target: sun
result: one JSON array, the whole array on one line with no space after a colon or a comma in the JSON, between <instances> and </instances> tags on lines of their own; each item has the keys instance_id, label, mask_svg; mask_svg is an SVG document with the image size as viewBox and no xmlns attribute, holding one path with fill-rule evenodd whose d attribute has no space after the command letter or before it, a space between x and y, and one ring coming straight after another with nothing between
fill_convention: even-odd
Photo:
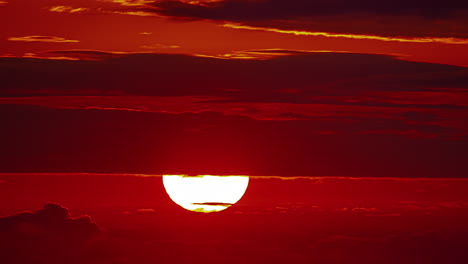
<instances>
[{"instance_id":1,"label":"sun","mask_svg":"<svg viewBox=\"0 0 468 264\"><path fill-rule=\"evenodd\" d=\"M224 176L202 175L197 176L175 175L163 175L163 184L170 198L177 204L187 210L206 213L217 212L224 210L234 204L242 198L247 188L249 181L249 176Z\"/></svg>"}]
</instances>

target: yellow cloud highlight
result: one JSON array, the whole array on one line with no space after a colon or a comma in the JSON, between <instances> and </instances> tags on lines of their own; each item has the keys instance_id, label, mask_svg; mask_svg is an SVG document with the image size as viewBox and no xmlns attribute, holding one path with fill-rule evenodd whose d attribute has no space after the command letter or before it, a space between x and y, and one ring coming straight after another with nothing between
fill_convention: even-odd
<instances>
[{"instance_id":1,"label":"yellow cloud highlight","mask_svg":"<svg viewBox=\"0 0 468 264\"><path fill-rule=\"evenodd\" d=\"M213 3L222 2L226 0L202 0L198 1L194 0L179 0L179 2L180 2L196 6L209 6L207 5Z\"/></svg>"},{"instance_id":2,"label":"yellow cloud highlight","mask_svg":"<svg viewBox=\"0 0 468 264\"><path fill-rule=\"evenodd\" d=\"M284 56L288 56L296 54L317 53L354 53L349 51L343 51L321 50L284 50L279 48L277 49L265 49L251 50L235 51L231 53L220 54L214 55L198 54L194 54L193 56L219 59L242 59L266 60L278 57ZM386 55L401 56L401 54L381 54Z\"/></svg>"},{"instance_id":3,"label":"yellow cloud highlight","mask_svg":"<svg viewBox=\"0 0 468 264\"><path fill-rule=\"evenodd\" d=\"M236 29L252 30L261 31L271 32L285 34L292 34L298 36L314 36L336 38L343 38L363 40L371 40L399 42L422 43L434 43L457 44L468 44L468 39L456 38L442 38L428 37L414 38L392 37L388 37L373 35L344 34L321 32L300 31L294 30L285 30L274 28L260 27L248 26L240 24L228 23L221 25L224 27Z\"/></svg>"},{"instance_id":4,"label":"yellow cloud highlight","mask_svg":"<svg viewBox=\"0 0 468 264\"><path fill-rule=\"evenodd\" d=\"M5 5L9 3L6 1L0 1L0 6L3 5Z\"/></svg>"},{"instance_id":5,"label":"yellow cloud highlight","mask_svg":"<svg viewBox=\"0 0 468 264\"><path fill-rule=\"evenodd\" d=\"M86 8L76 8L69 6L54 6L50 8L49 7L49 11L53 12L66 13L76 13L86 11L90 9Z\"/></svg>"},{"instance_id":6,"label":"yellow cloud highlight","mask_svg":"<svg viewBox=\"0 0 468 264\"><path fill-rule=\"evenodd\" d=\"M147 4L154 3L158 1L152 0L100 0L98 1L106 2L110 2L122 5L123 6L144 6ZM195 5L203 5L211 3L220 2L225 1L223 0L198 0L200 1L192 0L179 0L179 2L188 3L186 4Z\"/></svg>"},{"instance_id":7,"label":"yellow cloud highlight","mask_svg":"<svg viewBox=\"0 0 468 264\"><path fill-rule=\"evenodd\" d=\"M180 46L174 45L155 44L150 44L152 45L145 45L141 46L141 48L148 49L173 49L180 48Z\"/></svg>"},{"instance_id":8,"label":"yellow cloud highlight","mask_svg":"<svg viewBox=\"0 0 468 264\"><path fill-rule=\"evenodd\" d=\"M76 40L71 40L60 37L50 36L23 36L21 37L10 37L6 40L12 41L29 42L44 42L63 43L76 43L80 41Z\"/></svg>"},{"instance_id":9,"label":"yellow cloud highlight","mask_svg":"<svg viewBox=\"0 0 468 264\"><path fill-rule=\"evenodd\" d=\"M112 11L108 12L104 12L107 13L117 14L124 15L140 16L147 17L151 17L149 16L157 17L161 17L161 16L155 13L142 11Z\"/></svg>"},{"instance_id":10,"label":"yellow cloud highlight","mask_svg":"<svg viewBox=\"0 0 468 264\"><path fill-rule=\"evenodd\" d=\"M156 2L152 0L101 0L99 1L106 2L111 2L119 4L123 6L142 6L149 3Z\"/></svg>"}]
</instances>

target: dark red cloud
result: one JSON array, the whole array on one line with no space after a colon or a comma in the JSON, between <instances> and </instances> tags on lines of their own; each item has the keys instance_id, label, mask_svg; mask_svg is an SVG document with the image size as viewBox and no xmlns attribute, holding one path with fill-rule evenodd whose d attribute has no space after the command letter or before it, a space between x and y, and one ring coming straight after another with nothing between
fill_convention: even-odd
<instances>
[{"instance_id":1,"label":"dark red cloud","mask_svg":"<svg viewBox=\"0 0 468 264\"><path fill-rule=\"evenodd\" d=\"M359 176L420 177L463 177L468 169L464 160L466 153L466 141L429 137L415 138L393 133L358 133L364 131L397 129L408 130L416 129L428 133L442 133L438 127L406 124L398 121L360 118L318 118L285 121L271 120L257 120L246 117L227 115L212 112L172 114L126 111L50 109L41 107L4 105L1 112L3 129L0 133L3 142L0 163L4 171L17 172L117 172L175 174L236 174L259 175L336 175ZM333 133L322 133L322 131L336 131Z\"/></svg>"},{"instance_id":2,"label":"dark red cloud","mask_svg":"<svg viewBox=\"0 0 468 264\"><path fill-rule=\"evenodd\" d=\"M68 209L53 203L48 203L41 209L35 212L27 212L16 215L0 218L0 231L3 234L13 233L19 236L30 237L43 237L49 239L54 238L58 239L73 240L77 241L93 237L99 234L100 228L87 216L83 216L76 218L70 217Z\"/></svg>"},{"instance_id":3,"label":"dark red cloud","mask_svg":"<svg viewBox=\"0 0 468 264\"><path fill-rule=\"evenodd\" d=\"M2 260L6 263L61 263L64 259L68 259L82 254L81 251L84 244L91 239L95 238L99 235L101 230L96 224L92 222L88 216L83 216L75 218L71 218L67 209L57 204L49 203L39 210L35 212L26 212L19 214L0 218L0 243L2 255Z\"/></svg>"},{"instance_id":4,"label":"dark red cloud","mask_svg":"<svg viewBox=\"0 0 468 264\"><path fill-rule=\"evenodd\" d=\"M293 53L285 51L290 56L281 56L263 60L231 60L181 55L159 54L118 54L93 51L57 51L48 53L51 57L69 57L92 60L77 61L13 58L0 58L0 77L3 83L0 94L7 97L57 94L64 95L106 95L111 94L132 95L171 96L194 95L223 97L230 101L243 102L282 102L301 103L314 102L317 96L354 95L367 91L426 91L432 88L468 88L467 69L463 67L405 61L391 56L366 54L336 53Z\"/></svg>"},{"instance_id":5,"label":"dark red cloud","mask_svg":"<svg viewBox=\"0 0 468 264\"><path fill-rule=\"evenodd\" d=\"M368 34L384 36L452 37L467 38L468 28L460 25L466 24L466 15L468 11L468 6L465 2L453 0L447 1L425 1L419 0L410 2L401 0L397 1L384 1L377 4L373 1L317 1L299 0L289 1L275 0L255 1L233 0L219 1L208 3L194 3L187 1L157 1L132 8L149 12L153 12L170 17L182 19L207 19L211 20L237 22L248 25L293 30L321 31L354 34ZM411 23L411 27L406 26Z\"/></svg>"},{"instance_id":6,"label":"dark red cloud","mask_svg":"<svg viewBox=\"0 0 468 264\"><path fill-rule=\"evenodd\" d=\"M260 60L244 60L205 58L183 55L153 54L120 54L95 51L59 51L47 53L55 57L70 57L82 59L77 61L15 58L2 58L0 75L3 85L0 93L4 98L0 98L2 104L30 104L58 108L75 108L170 113L176 114L187 113L215 112L224 114L245 116L258 120L299 120L332 118L328 124L344 117L355 118L355 126L344 130L362 133L385 133L405 134L409 136L436 137L440 136L456 138L466 134L465 118L468 98L464 92L468 86L467 68L444 65L403 61L394 57L381 55L338 53L314 53L298 51L268 50L264 51L254 50L251 54L263 53L277 55L272 58ZM382 125L362 125L363 120L371 120L380 117ZM342 133L342 129L326 125L321 132Z\"/></svg>"},{"instance_id":7,"label":"dark red cloud","mask_svg":"<svg viewBox=\"0 0 468 264\"><path fill-rule=\"evenodd\" d=\"M467 169L463 161L467 136L465 91L467 87L466 68L444 65L403 61L394 57L381 55L337 53L315 53L284 51L287 55L261 60L214 59L183 55L153 54L118 54L93 51L51 52L58 56L80 56L91 60L59 60L12 58L2 58L0 63L2 83L1 95L2 145L0 165L5 171L18 172L100 172L286 175L306 175L418 177L463 177Z\"/></svg>"},{"instance_id":8,"label":"dark red cloud","mask_svg":"<svg viewBox=\"0 0 468 264\"><path fill-rule=\"evenodd\" d=\"M310 2L311 1L295 0L286 2L279 0L260 0L256 1L234 0L214 1L210 3L195 4L185 1L170 0L166 1L158 1L152 4L156 7L168 12L173 11L174 13L186 11L190 17L212 18L217 19L234 20L238 19L247 20L284 19L295 17L300 17L330 15L342 14L369 13L398 16L407 15L412 15L430 18L440 18L449 16L468 9L468 4L456 0L442 1L437 0L429 1L423 1L417 0L409 2L400 0L396 1L387 1L376 5L374 1L369 0L354 2L335 0L330 1L322 0Z\"/></svg>"}]
</instances>

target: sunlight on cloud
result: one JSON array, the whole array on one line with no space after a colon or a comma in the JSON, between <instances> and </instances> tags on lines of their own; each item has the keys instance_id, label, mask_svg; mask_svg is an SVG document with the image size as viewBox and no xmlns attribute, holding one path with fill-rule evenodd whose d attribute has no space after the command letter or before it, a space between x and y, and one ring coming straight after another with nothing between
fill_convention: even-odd
<instances>
[{"instance_id":1,"label":"sunlight on cloud","mask_svg":"<svg viewBox=\"0 0 468 264\"><path fill-rule=\"evenodd\" d=\"M149 16L156 17L160 17L160 15L151 12L139 11L112 11L108 12L103 12L106 13L110 13L122 15L129 15L136 16L151 17Z\"/></svg>"},{"instance_id":2,"label":"sunlight on cloud","mask_svg":"<svg viewBox=\"0 0 468 264\"><path fill-rule=\"evenodd\" d=\"M11 41L31 42L44 42L63 43L76 43L80 41L76 40L71 40L60 37L52 36L23 36L21 37L9 37L8 40Z\"/></svg>"},{"instance_id":3,"label":"sunlight on cloud","mask_svg":"<svg viewBox=\"0 0 468 264\"><path fill-rule=\"evenodd\" d=\"M390 42L398 42L421 43L434 43L457 44L468 44L468 39L456 38L435 38L431 37L417 38L386 37L374 35L343 34L332 33L326 32L313 32L307 31L289 30L285 30L274 28L249 26L240 24L230 23L226 23L221 26L234 29L239 29L261 31L271 32L283 34L292 34L298 36L314 36L334 38L343 38L363 40L374 40Z\"/></svg>"},{"instance_id":4,"label":"sunlight on cloud","mask_svg":"<svg viewBox=\"0 0 468 264\"><path fill-rule=\"evenodd\" d=\"M86 8L76 8L69 6L54 6L52 7L48 10L52 12L67 13L75 13L87 11L90 9Z\"/></svg>"},{"instance_id":5,"label":"sunlight on cloud","mask_svg":"<svg viewBox=\"0 0 468 264\"><path fill-rule=\"evenodd\" d=\"M119 4L123 6L142 6L149 3L155 2L156 1L146 0L101 0L99 1L106 2L111 2Z\"/></svg>"},{"instance_id":6,"label":"sunlight on cloud","mask_svg":"<svg viewBox=\"0 0 468 264\"><path fill-rule=\"evenodd\" d=\"M175 49L180 48L180 46L174 45L155 44L151 44L149 45L145 45L141 46L141 48L148 49Z\"/></svg>"}]
</instances>

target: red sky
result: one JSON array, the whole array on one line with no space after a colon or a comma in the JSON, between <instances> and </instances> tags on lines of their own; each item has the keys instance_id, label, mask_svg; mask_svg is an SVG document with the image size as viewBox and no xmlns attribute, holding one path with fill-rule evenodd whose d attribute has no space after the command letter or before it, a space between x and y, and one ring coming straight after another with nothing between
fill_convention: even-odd
<instances>
[{"instance_id":1,"label":"red sky","mask_svg":"<svg viewBox=\"0 0 468 264\"><path fill-rule=\"evenodd\" d=\"M0 263L63 263L123 263L283 263L467 263L466 245L468 150L468 2L456 0L395 0L391 1L291 0L0 0ZM251 175L251 184L240 202L220 214L200 215L182 211L166 195L158 174L218 175Z\"/></svg>"},{"instance_id":2,"label":"red sky","mask_svg":"<svg viewBox=\"0 0 468 264\"><path fill-rule=\"evenodd\" d=\"M458 1L443 2L448 8L442 9L437 5L429 5L422 1L412 1L416 7L408 6L407 1L398 1L389 5L374 5L369 1L354 5L324 1L316 1L315 7L308 1L297 0L292 2L278 1L193 1L191 5L186 1L148 1L106 0L98 1L70 0L61 1L45 0L5 1L0 7L2 27L0 45L3 55L23 56L30 53L36 54L50 50L94 50L120 52L145 52L199 54L217 56L256 49L320 50L365 53L391 54L410 60L466 66L468 62L467 52L468 44L466 6ZM337 37L277 33L268 29L314 33L323 32L327 35L342 35ZM48 36L50 41L27 41L29 36ZM235 24L241 28L226 26Z\"/></svg>"},{"instance_id":3,"label":"red sky","mask_svg":"<svg viewBox=\"0 0 468 264\"><path fill-rule=\"evenodd\" d=\"M87 174L0 174L0 199L2 203L0 222L0 236L2 259L6 263L68 263L84 262L89 263L180 263L189 261L195 263L284 263L290 261L297 263L414 263L463 263L466 259L466 242L468 210L467 179L437 179L298 177L252 177L246 193L238 203L219 213L205 214L190 212L176 206L165 193L161 178L156 175ZM39 210L47 201L67 205L72 215L67 215L56 205ZM23 210L31 213L17 214ZM96 224L100 229L96 235ZM91 221L85 215L91 215Z\"/></svg>"},{"instance_id":4,"label":"red sky","mask_svg":"<svg viewBox=\"0 0 468 264\"><path fill-rule=\"evenodd\" d=\"M467 6L457 1L443 2L443 8L418 1L399 1L376 5L367 0L355 5L339 1L249 1L239 0L217 1L138 1L116 0L84 1L77 0L57 1L36 0L32 1L3 1L0 7L2 27L0 38L1 115L5 129L1 131L3 143L0 165L4 172L78 172L218 174L395 177L464 177L468 170L466 165L467 107L468 61Z\"/></svg>"}]
</instances>

